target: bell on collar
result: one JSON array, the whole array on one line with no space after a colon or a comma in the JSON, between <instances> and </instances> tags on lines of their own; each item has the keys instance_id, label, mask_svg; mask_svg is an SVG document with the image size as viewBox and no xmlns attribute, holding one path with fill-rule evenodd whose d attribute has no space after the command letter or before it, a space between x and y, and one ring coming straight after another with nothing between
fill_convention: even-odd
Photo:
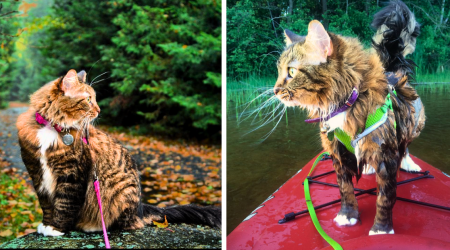
<instances>
[{"instance_id":1,"label":"bell on collar","mask_svg":"<svg viewBox=\"0 0 450 250\"><path fill-rule=\"evenodd\" d=\"M68 146L72 145L74 141L74 137L69 133L68 133L62 137L62 140L64 144Z\"/></svg>"},{"instance_id":2,"label":"bell on collar","mask_svg":"<svg viewBox=\"0 0 450 250\"><path fill-rule=\"evenodd\" d=\"M326 122L324 122L320 130L322 134L323 133L327 133L330 128L329 124Z\"/></svg>"}]
</instances>

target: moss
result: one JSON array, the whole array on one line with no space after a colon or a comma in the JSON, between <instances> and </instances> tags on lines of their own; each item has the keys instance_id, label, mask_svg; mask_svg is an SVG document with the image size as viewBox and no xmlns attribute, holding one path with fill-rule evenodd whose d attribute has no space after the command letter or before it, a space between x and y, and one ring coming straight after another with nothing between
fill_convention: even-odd
<instances>
[{"instance_id":1,"label":"moss","mask_svg":"<svg viewBox=\"0 0 450 250\"><path fill-rule=\"evenodd\" d=\"M114 231L108 232L108 237L112 248L170 248L174 249L181 248L189 248L204 249L221 248L221 229L212 229L206 226L201 226L182 224L171 224L167 229L152 227L147 227L143 229L132 231ZM18 238L0 245L0 248L71 248L80 248L84 249L101 248L105 247L102 233L93 233L71 232L59 237L45 237L36 233L29 234L20 238Z\"/></svg>"}]
</instances>

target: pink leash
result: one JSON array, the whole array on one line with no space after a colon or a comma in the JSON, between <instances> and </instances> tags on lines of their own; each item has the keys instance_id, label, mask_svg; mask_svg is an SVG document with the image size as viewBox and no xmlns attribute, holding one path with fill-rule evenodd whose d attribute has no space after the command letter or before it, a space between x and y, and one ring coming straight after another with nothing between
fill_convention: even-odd
<instances>
[{"instance_id":1,"label":"pink leash","mask_svg":"<svg viewBox=\"0 0 450 250\"><path fill-rule=\"evenodd\" d=\"M102 219L102 223L104 236L105 244L107 249L110 249L110 246L108 237L106 228L103 217L102 206L100 193L100 189L99 182L97 178L96 177L94 183L95 191L96 193L99 206Z\"/></svg>"}]
</instances>

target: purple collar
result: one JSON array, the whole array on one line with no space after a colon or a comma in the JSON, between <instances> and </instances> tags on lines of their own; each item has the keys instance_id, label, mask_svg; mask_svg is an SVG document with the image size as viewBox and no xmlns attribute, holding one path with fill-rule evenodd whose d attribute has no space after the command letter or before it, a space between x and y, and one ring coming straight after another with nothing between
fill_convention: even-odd
<instances>
[{"instance_id":1,"label":"purple collar","mask_svg":"<svg viewBox=\"0 0 450 250\"><path fill-rule=\"evenodd\" d=\"M342 106L337 110L332 113L326 117L324 118L320 118L322 117L311 119L305 120L306 123L314 123L323 121L327 121L333 117L345 111L355 103L359 95L359 93L357 87L354 87L351 94L343 106Z\"/></svg>"}]
</instances>

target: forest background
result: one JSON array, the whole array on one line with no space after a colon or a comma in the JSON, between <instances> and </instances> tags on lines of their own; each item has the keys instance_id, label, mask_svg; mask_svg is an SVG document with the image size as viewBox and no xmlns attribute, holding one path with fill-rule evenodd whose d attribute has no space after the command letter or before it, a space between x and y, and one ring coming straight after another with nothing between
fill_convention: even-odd
<instances>
[{"instance_id":1,"label":"forest background","mask_svg":"<svg viewBox=\"0 0 450 250\"><path fill-rule=\"evenodd\" d=\"M20 1L1 1L0 32L1 43L0 56L0 107L6 107L8 101L28 102L30 94L44 84L65 74L69 69L84 70L88 73L88 81L97 81L94 85L102 112L99 123L124 128L130 128L136 132L168 135L172 137L184 137L190 140L199 140L216 143L220 143L221 105L221 1L210 0L176 1L157 0L145 1L116 0L78 1L60 0Z\"/></svg>"},{"instance_id":2,"label":"forest background","mask_svg":"<svg viewBox=\"0 0 450 250\"><path fill-rule=\"evenodd\" d=\"M308 23L315 19L321 21L327 30L345 36L358 37L365 47L369 49L374 31L370 25L374 14L389 2L388 1L370 0L279 0L275 1L227 0L227 84L232 88L237 88L236 84L246 88L246 83L249 78L263 78L269 76L275 77L277 73L276 62L284 47L284 29L289 29L301 35L306 35ZM412 10L421 26L421 33L417 41L417 47L411 58L418 64L416 81L435 81L450 80L450 0L405 0L404 3Z\"/></svg>"}]
</instances>

